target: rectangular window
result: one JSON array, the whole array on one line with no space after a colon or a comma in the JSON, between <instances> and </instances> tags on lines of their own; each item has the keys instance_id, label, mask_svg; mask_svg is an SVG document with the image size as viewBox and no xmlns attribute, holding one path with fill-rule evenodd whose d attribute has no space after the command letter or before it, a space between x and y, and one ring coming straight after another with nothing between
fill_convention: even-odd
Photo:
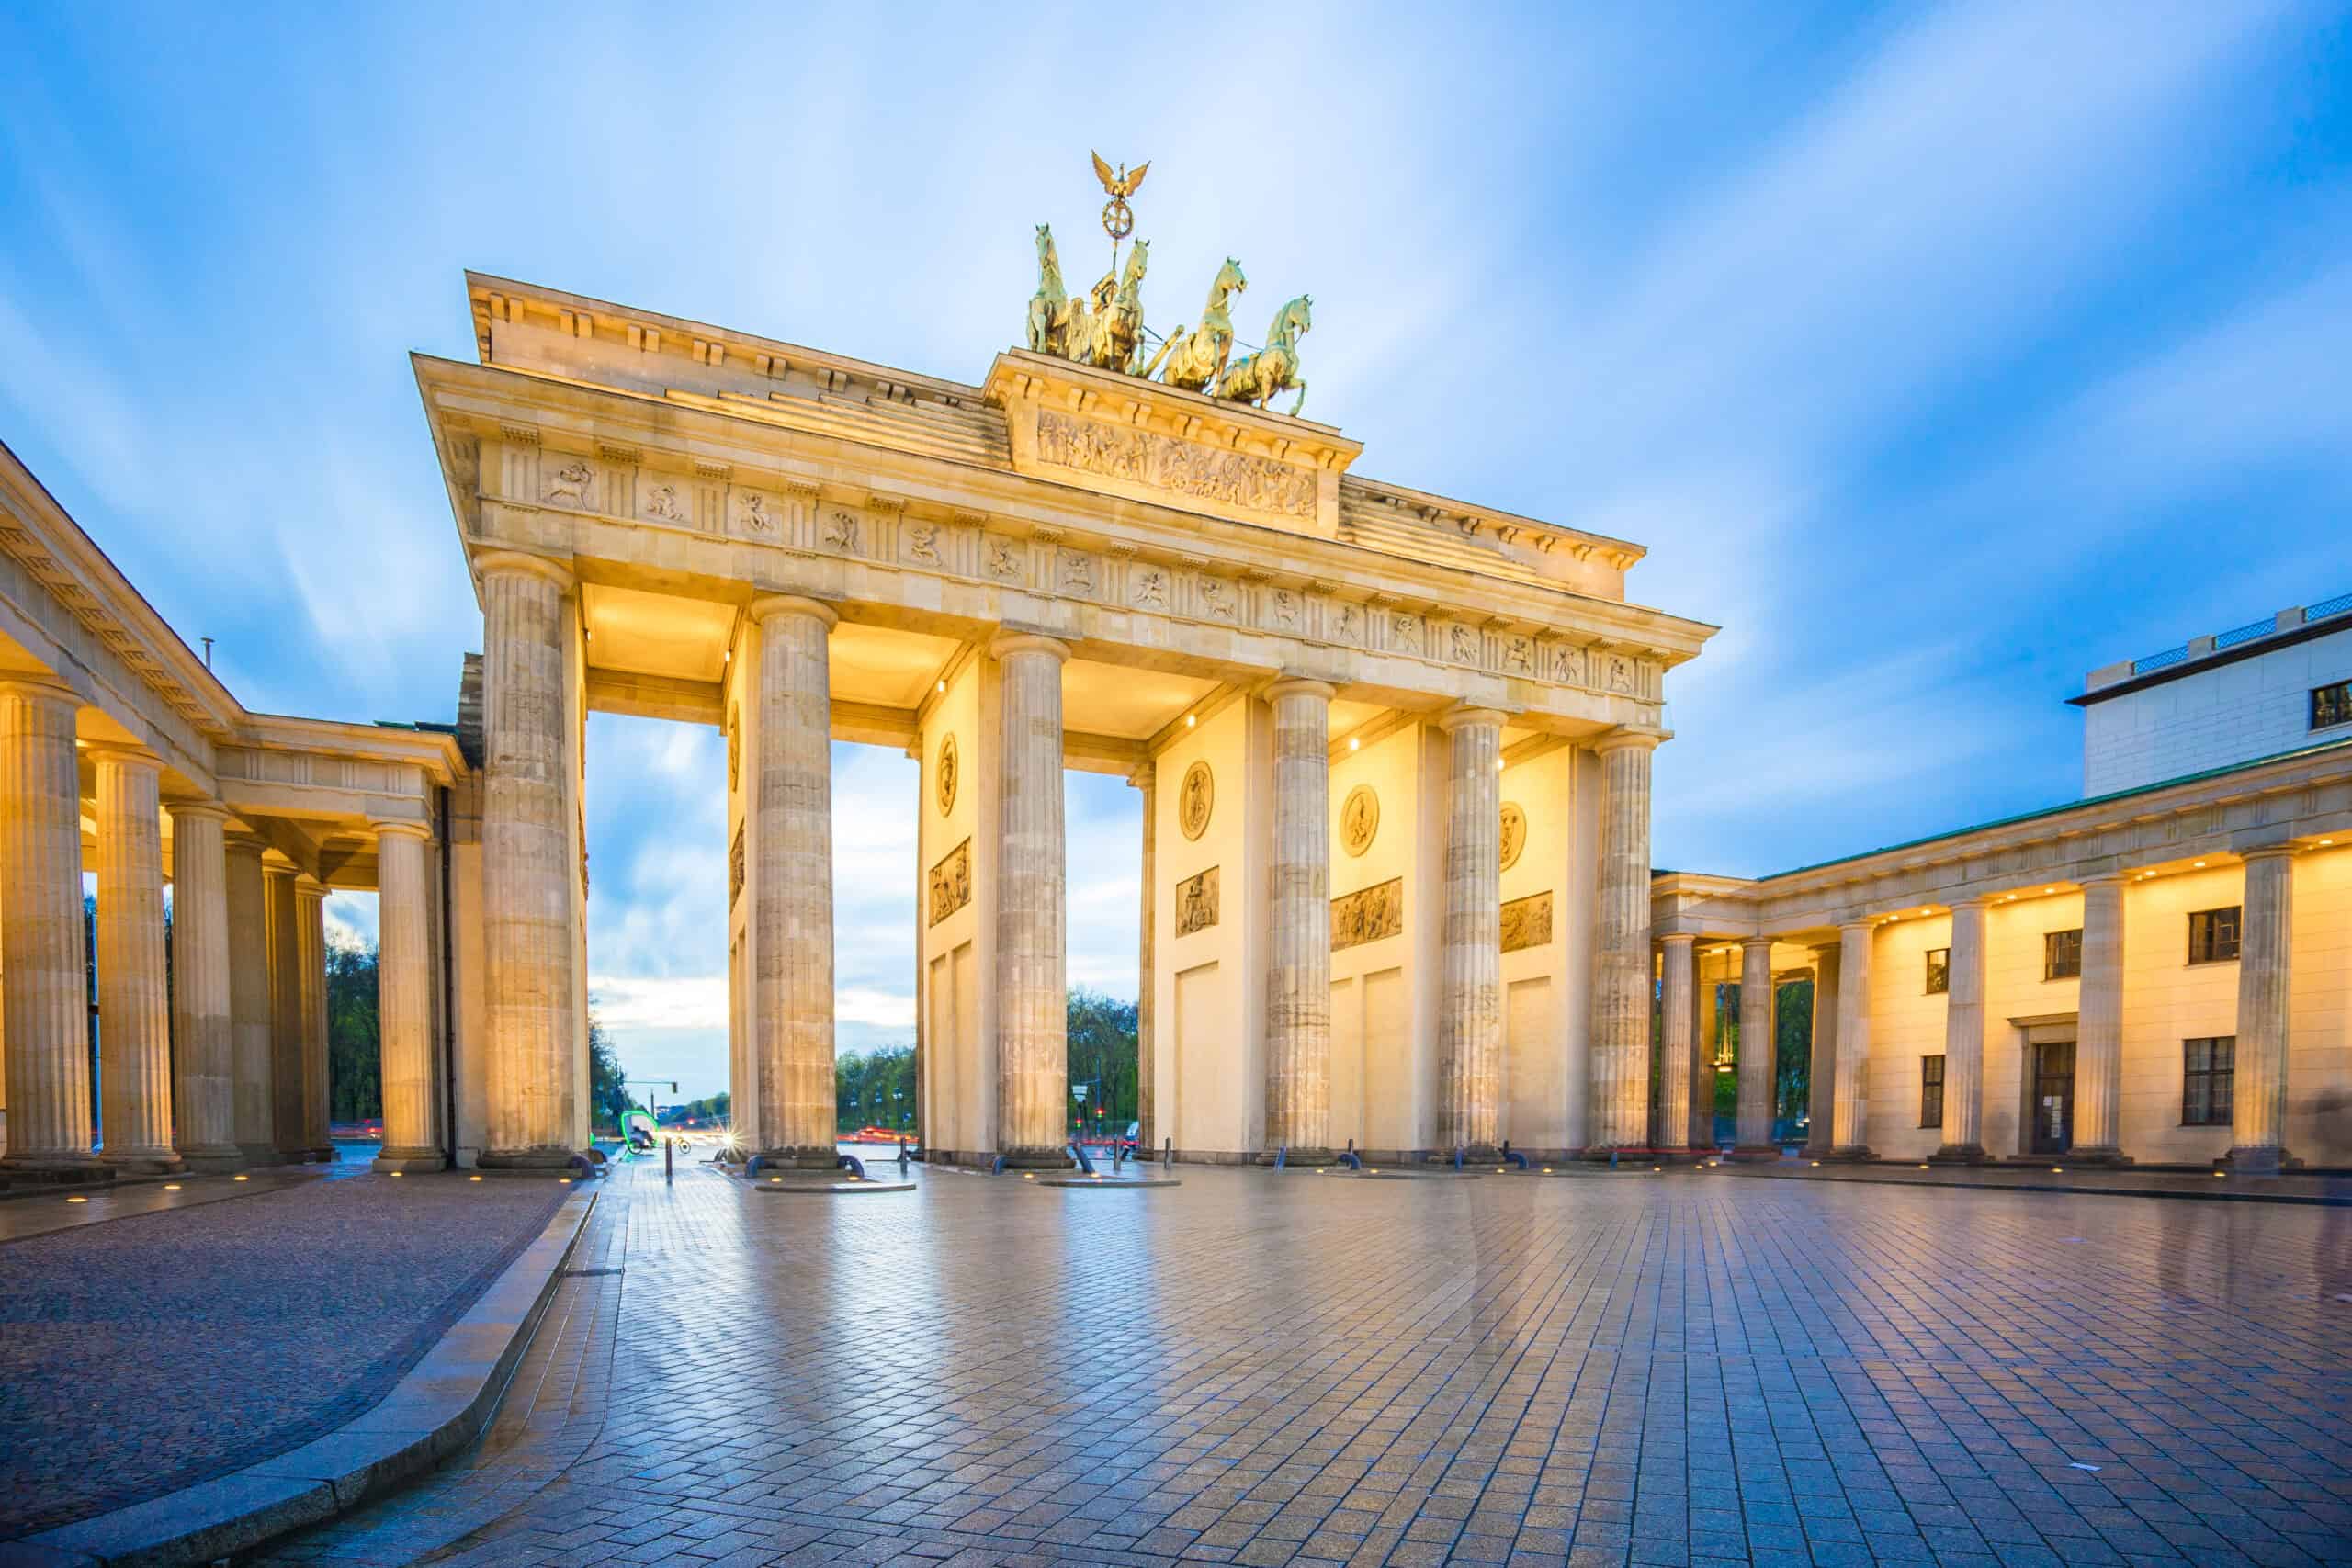
<instances>
[{"instance_id":1,"label":"rectangular window","mask_svg":"<svg viewBox=\"0 0 2352 1568\"><path fill-rule=\"evenodd\" d=\"M2234 1036L2190 1039L2184 1042L2183 1125L2230 1125L2233 1118Z\"/></svg>"},{"instance_id":2,"label":"rectangular window","mask_svg":"<svg viewBox=\"0 0 2352 1568\"><path fill-rule=\"evenodd\" d=\"M2080 976L2081 972L2082 930L2075 929L2045 932L2045 980Z\"/></svg>"},{"instance_id":3,"label":"rectangular window","mask_svg":"<svg viewBox=\"0 0 2352 1568\"><path fill-rule=\"evenodd\" d=\"M2346 681L2311 690L2311 728L2316 729L2352 723L2352 681Z\"/></svg>"},{"instance_id":4,"label":"rectangular window","mask_svg":"<svg viewBox=\"0 0 2352 1568\"><path fill-rule=\"evenodd\" d=\"M2241 907L2230 907L2190 913L2188 917L2188 964L2198 964L2237 960L2240 949Z\"/></svg>"},{"instance_id":5,"label":"rectangular window","mask_svg":"<svg viewBox=\"0 0 2352 1568\"><path fill-rule=\"evenodd\" d=\"M1922 1056L1922 1085L1919 1125L1924 1128L1940 1128L1943 1123L1943 1102L1945 1057L1942 1054Z\"/></svg>"},{"instance_id":6,"label":"rectangular window","mask_svg":"<svg viewBox=\"0 0 2352 1568\"><path fill-rule=\"evenodd\" d=\"M1949 948L1928 950L1926 953L1925 995L1948 994L1949 977Z\"/></svg>"}]
</instances>

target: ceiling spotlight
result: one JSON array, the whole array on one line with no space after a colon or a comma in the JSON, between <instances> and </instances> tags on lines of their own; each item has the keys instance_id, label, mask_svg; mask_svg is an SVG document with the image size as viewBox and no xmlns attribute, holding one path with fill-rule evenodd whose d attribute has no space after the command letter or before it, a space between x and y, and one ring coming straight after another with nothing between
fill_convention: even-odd
<instances>
[{"instance_id":1,"label":"ceiling spotlight","mask_svg":"<svg viewBox=\"0 0 2352 1568\"><path fill-rule=\"evenodd\" d=\"M1348 740L1348 750L1352 752L1360 750L1361 742L1360 738L1351 736Z\"/></svg>"},{"instance_id":2,"label":"ceiling spotlight","mask_svg":"<svg viewBox=\"0 0 2352 1568\"><path fill-rule=\"evenodd\" d=\"M2193 863L2194 868L2204 868L2207 863L2204 860L2199 860Z\"/></svg>"},{"instance_id":3,"label":"ceiling spotlight","mask_svg":"<svg viewBox=\"0 0 2352 1568\"><path fill-rule=\"evenodd\" d=\"M1197 722L1197 715L1188 713L1185 716L1185 728L1190 728L1195 727Z\"/></svg>"},{"instance_id":4,"label":"ceiling spotlight","mask_svg":"<svg viewBox=\"0 0 2352 1568\"><path fill-rule=\"evenodd\" d=\"M935 682L935 691L943 694L946 690L946 683L943 678Z\"/></svg>"}]
</instances>

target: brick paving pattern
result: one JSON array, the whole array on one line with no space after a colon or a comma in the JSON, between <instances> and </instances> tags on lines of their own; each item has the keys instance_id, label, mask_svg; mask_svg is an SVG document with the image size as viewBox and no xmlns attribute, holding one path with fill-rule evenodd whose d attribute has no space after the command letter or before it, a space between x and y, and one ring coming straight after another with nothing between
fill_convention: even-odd
<instances>
[{"instance_id":1,"label":"brick paving pattern","mask_svg":"<svg viewBox=\"0 0 2352 1568\"><path fill-rule=\"evenodd\" d=\"M851 1200L760 1197L706 1171L617 1173L494 1430L480 1448L403 1495L278 1547L277 1564L977 1564L2291 1563L2352 1561L2352 1304L2324 1298L2352 1235L2346 1210L1740 1180L1708 1172L1409 1182L1188 1168L1180 1188L1112 1194L935 1173L915 1193Z\"/></svg>"},{"instance_id":2,"label":"brick paving pattern","mask_svg":"<svg viewBox=\"0 0 2352 1568\"><path fill-rule=\"evenodd\" d=\"M0 1541L129 1505L284 1452L333 1429L375 1404L546 1224L567 1188L552 1183L359 1176L290 1181L275 1190L29 1236L0 1247Z\"/></svg>"}]
</instances>

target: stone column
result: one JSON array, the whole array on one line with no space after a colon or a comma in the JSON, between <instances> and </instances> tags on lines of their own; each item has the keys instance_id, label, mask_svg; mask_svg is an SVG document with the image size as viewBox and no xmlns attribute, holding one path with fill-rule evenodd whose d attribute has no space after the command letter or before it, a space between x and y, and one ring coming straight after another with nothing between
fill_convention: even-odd
<instances>
[{"instance_id":1,"label":"stone column","mask_svg":"<svg viewBox=\"0 0 2352 1568\"><path fill-rule=\"evenodd\" d=\"M1696 1020L1693 963L1695 937L1671 933L1663 938L1661 1015L1660 1111L1660 1140L1667 1153L1688 1147L1693 1124L1692 1098Z\"/></svg>"},{"instance_id":2,"label":"stone column","mask_svg":"<svg viewBox=\"0 0 2352 1568\"><path fill-rule=\"evenodd\" d=\"M100 1133L106 1161L135 1170L156 1171L183 1168L173 1145L169 1015L163 910L160 760L143 751L103 748L94 750L96 803L96 976L99 1012Z\"/></svg>"},{"instance_id":3,"label":"stone column","mask_svg":"<svg viewBox=\"0 0 2352 1568\"><path fill-rule=\"evenodd\" d=\"M1951 907L1949 947L1943 1143L1930 1158L1940 1162L1982 1162L1986 1156L1981 1142L1985 1016L1984 900L1980 897L1956 900Z\"/></svg>"},{"instance_id":4,"label":"stone column","mask_svg":"<svg viewBox=\"0 0 2352 1568\"><path fill-rule=\"evenodd\" d=\"M839 616L820 602L791 596L763 596L748 612L759 630L758 749L751 788L756 790L752 854L758 871L754 908L753 1047L758 1055L763 1163L831 1171L837 1156L829 636Z\"/></svg>"},{"instance_id":5,"label":"stone column","mask_svg":"<svg viewBox=\"0 0 2352 1568\"><path fill-rule=\"evenodd\" d=\"M2255 1174L2275 1174L2286 1160L2282 1146L2289 1043L2291 918L2295 846L2281 843L2243 851L2244 874L2231 1159L2233 1169Z\"/></svg>"},{"instance_id":6,"label":"stone column","mask_svg":"<svg viewBox=\"0 0 2352 1568\"><path fill-rule=\"evenodd\" d=\"M328 1164L336 1158L330 1133L330 1100L323 905L328 891L324 885L305 874L295 880L296 954L299 966L302 1134L307 1157Z\"/></svg>"},{"instance_id":7,"label":"stone column","mask_svg":"<svg viewBox=\"0 0 2352 1568\"><path fill-rule=\"evenodd\" d=\"M1650 821L1652 760L1658 736L1618 729L1594 744L1601 763L1593 977L1589 1061L1593 1154L1647 1144L1650 1029Z\"/></svg>"},{"instance_id":8,"label":"stone column","mask_svg":"<svg viewBox=\"0 0 2352 1568\"><path fill-rule=\"evenodd\" d=\"M1139 923L1137 1025L1138 1053L1138 1118L1137 1152L1139 1156L1158 1147L1154 1084L1155 1058L1154 1001L1156 987L1155 956L1156 866L1156 763L1145 761L1129 776L1129 783L1141 794L1141 885Z\"/></svg>"},{"instance_id":9,"label":"stone column","mask_svg":"<svg viewBox=\"0 0 2352 1568\"><path fill-rule=\"evenodd\" d=\"M246 1163L236 1139L234 1051L231 990L227 862L223 839L229 813L217 803L172 804L172 1001L177 1048L176 1145L182 1158L198 1170L231 1170Z\"/></svg>"},{"instance_id":10,"label":"stone column","mask_svg":"<svg viewBox=\"0 0 2352 1568\"><path fill-rule=\"evenodd\" d=\"M264 868L270 987L271 1083L271 1137L277 1159L300 1164L310 1158L305 1122L302 1054L302 995L295 886L298 874L291 865L268 862Z\"/></svg>"},{"instance_id":11,"label":"stone column","mask_svg":"<svg viewBox=\"0 0 2352 1568\"><path fill-rule=\"evenodd\" d=\"M1834 1150L1834 1107L1839 1017L1839 975L1841 953L1839 945L1834 943L1815 948L1814 1000L1808 1075L1808 1129L1804 1152L1809 1158L1825 1158Z\"/></svg>"},{"instance_id":12,"label":"stone column","mask_svg":"<svg viewBox=\"0 0 2352 1568\"><path fill-rule=\"evenodd\" d=\"M446 1163L435 1132L429 879L426 856L432 830L418 821L390 820L373 823L378 835L379 1057L383 1103L383 1145L374 1168L388 1171L438 1171Z\"/></svg>"},{"instance_id":13,"label":"stone column","mask_svg":"<svg viewBox=\"0 0 2352 1568\"><path fill-rule=\"evenodd\" d=\"M1500 1142L1500 886L1499 755L1503 714L1483 708L1454 708L1438 721L1451 740L1448 833L1443 874L1442 982L1440 999L1440 1145L1446 1151L1464 1146L1482 1156Z\"/></svg>"},{"instance_id":14,"label":"stone column","mask_svg":"<svg viewBox=\"0 0 2352 1568\"><path fill-rule=\"evenodd\" d=\"M1757 937L1743 941L1737 1068L1738 1097L1736 1155L1777 1158L1781 1150L1772 1134L1776 1013L1770 937Z\"/></svg>"},{"instance_id":15,"label":"stone column","mask_svg":"<svg viewBox=\"0 0 2352 1568\"><path fill-rule=\"evenodd\" d=\"M1061 1168L1069 1165L1067 1115L1066 852L1063 800L1062 668L1070 649L1058 639L1020 632L998 636L989 651L1001 663L1001 759L997 851L998 1152L1011 1168Z\"/></svg>"},{"instance_id":16,"label":"stone column","mask_svg":"<svg viewBox=\"0 0 2352 1568\"><path fill-rule=\"evenodd\" d=\"M1268 913L1266 1144L1269 1153L1286 1148L1292 1164L1327 1164L1331 1155L1329 707L1335 691L1321 681L1292 678L1278 682L1266 692L1272 712L1272 822Z\"/></svg>"},{"instance_id":17,"label":"stone column","mask_svg":"<svg viewBox=\"0 0 2352 1568\"><path fill-rule=\"evenodd\" d=\"M1838 974L1838 990L1836 1069L1832 1108L1832 1157L1848 1160L1871 1157L1867 1142L1867 1066L1870 1046L1870 979L1874 926L1865 920L1841 923Z\"/></svg>"},{"instance_id":18,"label":"stone column","mask_svg":"<svg viewBox=\"0 0 2352 1568\"><path fill-rule=\"evenodd\" d=\"M1690 1139L1691 1148L1712 1155L1716 1149L1715 1114L1717 1073L1714 1060L1717 1043L1717 987L1704 954L1697 947L1703 938L1694 939L1694 994L1692 999L1692 1055L1690 1081Z\"/></svg>"},{"instance_id":19,"label":"stone column","mask_svg":"<svg viewBox=\"0 0 2352 1568\"><path fill-rule=\"evenodd\" d=\"M2081 879L2084 906L2078 1001L2074 1144L2068 1157L2075 1163L2128 1163L2119 1145L2123 974L2125 877L2118 872Z\"/></svg>"},{"instance_id":20,"label":"stone column","mask_svg":"<svg viewBox=\"0 0 2352 1568\"><path fill-rule=\"evenodd\" d=\"M235 830L225 838L227 935L234 1137L240 1155L245 1163L274 1163L278 1156L274 1127L274 1040L268 905L263 859L266 845L254 834Z\"/></svg>"},{"instance_id":21,"label":"stone column","mask_svg":"<svg viewBox=\"0 0 2352 1568\"><path fill-rule=\"evenodd\" d=\"M477 558L484 618L482 675L485 761L482 802L482 935L485 975L487 1126L484 1167L567 1168L573 1154L575 1062L573 892L579 868L572 855L566 802L570 694L565 690L563 639L564 600L573 582L564 568L538 557L491 551Z\"/></svg>"},{"instance_id":22,"label":"stone column","mask_svg":"<svg viewBox=\"0 0 2352 1568\"><path fill-rule=\"evenodd\" d=\"M0 679L0 1041L6 1055L6 1140L5 1164L18 1169L82 1168L98 1164L92 1149L86 969L75 726L78 698L64 685L44 679Z\"/></svg>"}]
</instances>

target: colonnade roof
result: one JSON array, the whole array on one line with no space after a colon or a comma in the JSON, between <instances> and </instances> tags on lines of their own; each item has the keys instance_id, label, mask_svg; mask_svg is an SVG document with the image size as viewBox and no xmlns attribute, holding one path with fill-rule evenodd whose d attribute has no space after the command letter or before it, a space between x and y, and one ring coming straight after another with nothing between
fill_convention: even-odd
<instances>
[{"instance_id":1,"label":"colonnade roof","mask_svg":"<svg viewBox=\"0 0 2352 1568\"><path fill-rule=\"evenodd\" d=\"M161 616L13 450L0 444L0 675L40 681L69 692L77 703L76 737L86 745L129 746L151 752L161 761L164 802L219 801L303 872L345 886L371 886L374 821L431 821L433 788L458 784L469 773L453 734L433 726L390 726L258 713L247 709Z\"/></svg>"}]
</instances>

